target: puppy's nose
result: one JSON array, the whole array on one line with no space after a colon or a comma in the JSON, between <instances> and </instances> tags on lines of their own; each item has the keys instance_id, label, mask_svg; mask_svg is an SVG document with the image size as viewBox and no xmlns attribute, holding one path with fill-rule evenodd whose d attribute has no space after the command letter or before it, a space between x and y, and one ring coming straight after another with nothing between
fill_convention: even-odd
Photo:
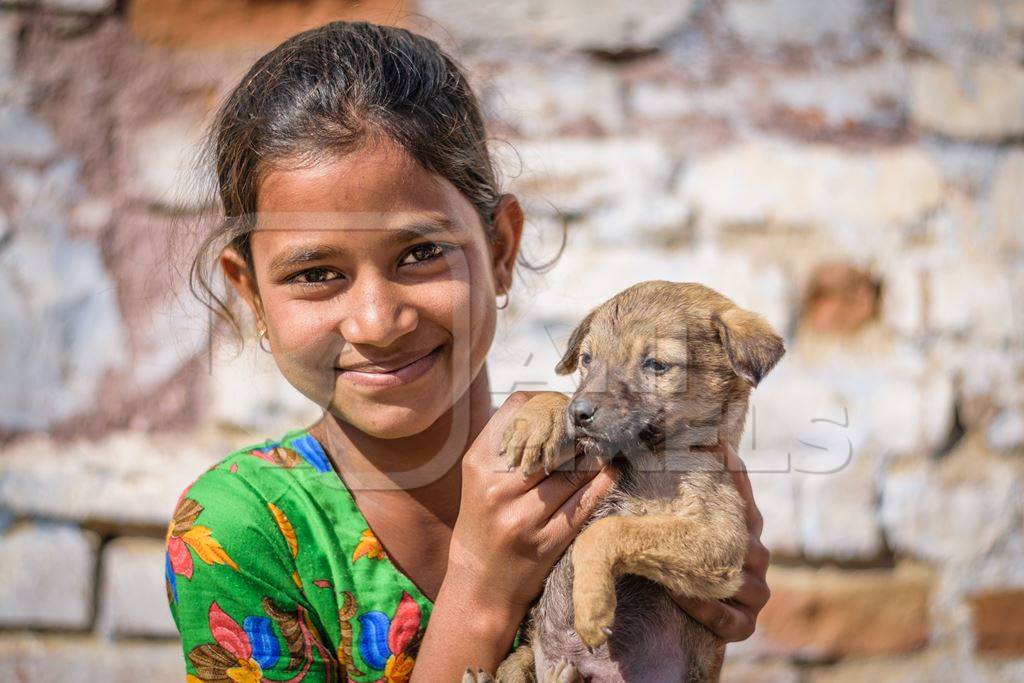
<instances>
[{"instance_id":1,"label":"puppy's nose","mask_svg":"<svg viewBox=\"0 0 1024 683\"><path fill-rule=\"evenodd\" d=\"M586 426L592 421L597 409L597 403L587 398L580 397L572 401L570 407L570 411L575 425L580 426Z\"/></svg>"}]
</instances>

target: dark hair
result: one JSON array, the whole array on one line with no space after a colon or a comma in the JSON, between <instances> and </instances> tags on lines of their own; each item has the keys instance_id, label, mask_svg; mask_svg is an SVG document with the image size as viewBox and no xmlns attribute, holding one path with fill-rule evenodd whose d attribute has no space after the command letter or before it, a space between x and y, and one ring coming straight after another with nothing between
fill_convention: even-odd
<instances>
[{"instance_id":1,"label":"dark hair","mask_svg":"<svg viewBox=\"0 0 1024 683\"><path fill-rule=\"evenodd\" d=\"M211 289L212 269L205 269L224 245L233 246L252 268L250 237L262 172L282 162L314 163L348 153L383 137L394 141L427 169L449 180L475 207L491 243L497 238L491 216L501 197L496 170L487 147L487 135L479 104L461 68L434 40L402 28L362 22L335 21L294 35L258 59L221 105L206 136L204 155L215 172L216 191L224 212L202 240L189 269L191 291L241 336L241 328L225 296L220 296ZM565 248L565 231L558 254L547 264L537 267L521 259L530 270L550 268Z\"/></svg>"}]
</instances>

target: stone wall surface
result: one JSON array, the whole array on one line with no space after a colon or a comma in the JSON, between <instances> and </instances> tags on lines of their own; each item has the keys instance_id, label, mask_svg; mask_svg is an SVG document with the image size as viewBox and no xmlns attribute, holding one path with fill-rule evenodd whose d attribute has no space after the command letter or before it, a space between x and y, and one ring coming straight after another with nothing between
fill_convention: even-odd
<instances>
[{"instance_id":1,"label":"stone wall surface","mask_svg":"<svg viewBox=\"0 0 1024 683\"><path fill-rule=\"evenodd\" d=\"M435 39L464 65L485 111L502 177L526 208L525 255L536 263L553 255L566 226L569 246L551 271L519 273L488 361L495 404L515 389L573 390L575 380L552 373L573 326L591 307L634 282L652 279L703 282L765 317L786 339L787 355L754 392L743 446L773 561L768 577L773 594L751 639L729 646L724 681L806 683L1024 681L1024 1L1010 0L637 0L633 2L401 0L0 0L0 378L0 681L181 680L184 664L162 584L164 532L176 497L201 471L236 447L310 423L320 410L283 380L271 358L251 343L239 354L210 337L206 310L190 297L182 272L189 228L210 208L208 177L193 170L196 146L220 100L259 55L289 35L336 18L403 25Z\"/></svg>"}]
</instances>

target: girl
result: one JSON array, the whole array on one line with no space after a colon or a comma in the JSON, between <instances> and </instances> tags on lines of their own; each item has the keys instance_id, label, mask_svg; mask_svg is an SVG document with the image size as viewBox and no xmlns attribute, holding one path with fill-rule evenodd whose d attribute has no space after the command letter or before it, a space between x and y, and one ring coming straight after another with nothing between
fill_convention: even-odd
<instances>
[{"instance_id":1,"label":"girl","mask_svg":"<svg viewBox=\"0 0 1024 683\"><path fill-rule=\"evenodd\" d=\"M293 36L257 61L218 111L210 136L224 218L193 262L194 285L213 297L216 310L241 331L227 300L213 296L204 264L215 262L254 316L260 341L290 383L325 410L315 425L230 453L183 490L167 532L166 595L181 636L189 681L457 680L468 666L493 671L518 641L517 630L548 573L618 475L616 466L540 473L526 479L501 465L500 438L509 417L531 394L518 391L493 411L486 362L496 325L495 294L508 296L524 222L516 197L499 191L477 102L460 67L431 40L402 29L359 23L336 22ZM690 614L730 642L748 637L768 593L764 578L769 554L759 542L761 524L741 462L724 449L747 504L752 537L743 590L727 603L676 599Z\"/></svg>"}]
</instances>

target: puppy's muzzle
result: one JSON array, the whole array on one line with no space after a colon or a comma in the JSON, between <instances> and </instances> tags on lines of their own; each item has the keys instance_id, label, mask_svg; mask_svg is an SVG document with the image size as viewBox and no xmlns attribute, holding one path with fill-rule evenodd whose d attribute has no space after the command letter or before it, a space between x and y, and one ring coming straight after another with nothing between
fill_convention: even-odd
<instances>
[{"instance_id":1,"label":"puppy's muzzle","mask_svg":"<svg viewBox=\"0 0 1024 683\"><path fill-rule=\"evenodd\" d=\"M571 401L568 409L575 427L586 428L594 423L598 407L597 402L585 396L579 396Z\"/></svg>"},{"instance_id":2,"label":"puppy's muzzle","mask_svg":"<svg viewBox=\"0 0 1024 683\"><path fill-rule=\"evenodd\" d=\"M607 443L611 434L621 432L621 425L613 424L615 421L614 410L609 410L608 406L603 406L600 398L587 393L582 393L576 397L569 403L566 413L566 420L569 431L576 439L591 443L597 441Z\"/></svg>"}]
</instances>

